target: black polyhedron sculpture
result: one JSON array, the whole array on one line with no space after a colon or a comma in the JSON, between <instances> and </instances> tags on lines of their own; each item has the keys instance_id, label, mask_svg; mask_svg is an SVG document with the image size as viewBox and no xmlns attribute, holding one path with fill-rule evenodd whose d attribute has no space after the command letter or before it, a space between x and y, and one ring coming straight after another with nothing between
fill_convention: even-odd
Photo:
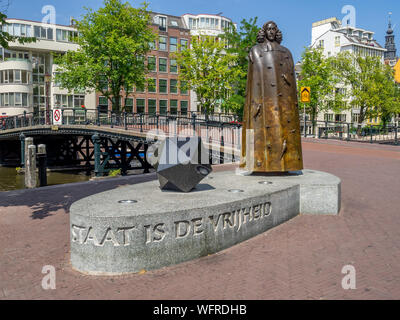
<instances>
[{"instance_id":1,"label":"black polyhedron sculpture","mask_svg":"<svg viewBox=\"0 0 400 320\"><path fill-rule=\"evenodd\" d=\"M208 158L207 151L204 146L200 137L189 137L185 138L175 137L167 138L156 147L153 156L149 158L156 170L160 185L161 190L171 190L183 192L189 192L197 186L199 182L212 172L211 166L208 162Z\"/></svg>"}]
</instances>

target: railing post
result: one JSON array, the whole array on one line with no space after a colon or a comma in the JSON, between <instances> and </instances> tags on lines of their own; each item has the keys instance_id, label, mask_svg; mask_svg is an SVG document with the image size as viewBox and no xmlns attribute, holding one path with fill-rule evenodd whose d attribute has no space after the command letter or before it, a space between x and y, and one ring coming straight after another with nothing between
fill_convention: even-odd
<instances>
[{"instance_id":1,"label":"railing post","mask_svg":"<svg viewBox=\"0 0 400 320\"><path fill-rule=\"evenodd\" d=\"M25 127L26 125L26 112L24 109L23 122L23 126L21 127Z\"/></svg>"},{"instance_id":2,"label":"railing post","mask_svg":"<svg viewBox=\"0 0 400 320\"><path fill-rule=\"evenodd\" d=\"M124 126L126 131L128 129L127 120L127 113L128 112L124 111Z\"/></svg>"},{"instance_id":3,"label":"railing post","mask_svg":"<svg viewBox=\"0 0 400 320\"><path fill-rule=\"evenodd\" d=\"M19 137L20 138L21 148L21 167L24 167L25 163L25 141L26 135L25 137L24 133L21 133Z\"/></svg>"},{"instance_id":4,"label":"railing post","mask_svg":"<svg viewBox=\"0 0 400 320\"><path fill-rule=\"evenodd\" d=\"M395 145L398 145L398 127L399 126L395 125L395 142L394 140Z\"/></svg>"},{"instance_id":5,"label":"railing post","mask_svg":"<svg viewBox=\"0 0 400 320\"><path fill-rule=\"evenodd\" d=\"M192 120L193 134L195 137L196 133L196 115L193 111L192 116Z\"/></svg>"},{"instance_id":6,"label":"railing post","mask_svg":"<svg viewBox=\"0 0 400 320\"><path fill-rule=\"evenodd\" d=\"M347 127L347 141L350 141L350 124L348 123L346 123Z\"/></svg>"},{"instance_id":7,"label":"railing post","mask_svg":"<svg viewBox=\"0 0 400 320\"><path fill-rule=\"evenodd\" d=\"M141 112L140 115L140 132L143 132L143 120L142 122L143 118L142 119L143 114Z\"/></svg>"},{"instance_id":8,"label":"railing post","mask_svg":"<svg viewBox=\"0 0 400 320\"><path fill-rule=\"evenodd\" d=\"M213 154L212 144L212 140L211 135L208 139L209 145L209 164L212 165L213 163L213 156L212 158Z\"/></svg>"},{"instance_id":9,"label":"railing post","mask_svg":"<svg viewBox=\"0 0 400 320\"><path fill-rule=\"evenodd\" d=\"M221 137L220 154L220 164L223 164L224 162L224 140L223 129L223 125L224 124L220 123L220 131Z\"/></svg>"},{"instance_id":10,"label":"railing post","mask_svg":"<svg viewBox=\"0 0 400 320\"><path fill-rule=\"evenodd\" d=\"M92 139L94 147L94 152L95 168L95 172L94 170L96 177L102 176L101 175L100 169L101 163L101 158L100 139L98 133L95 133L92 137Z\"/></svg>"},{"instance_id":11,"label":"railing post","mask_svg":"<svg viewBox=\"0 0 400 320\"><path fill-rule=\"evenodd\" d=\"M73 110L73 117L72 124L75 124L76 122L76 118L75 120L76 114L76 112L74 108Z\"/></svg>"},{"instance_id":12,"label":"railing post","mask_svg":"<svg viewBox=\"0 0 400 320\"><path fill-rule=\"evenodd\" d=\"M159 114L157 114L156 117L156 123L157 135L159 132Z\"/></svg>"}]
</instances>

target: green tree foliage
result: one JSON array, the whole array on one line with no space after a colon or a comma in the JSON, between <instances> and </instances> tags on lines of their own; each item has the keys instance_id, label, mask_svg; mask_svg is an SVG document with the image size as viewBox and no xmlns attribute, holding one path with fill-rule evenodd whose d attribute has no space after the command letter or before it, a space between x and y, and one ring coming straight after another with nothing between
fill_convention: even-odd
<instances>
[{"instance_id":1,"label":"green tree foliage","mask_svg":"<svg viewBox=\"0 0 400 320\"><path fill-rule=\"evenodd\" d=\"M97 11L86 8L87 12L80 21L76 21L76 26L79 36L76 40L79 47L76 51L70 51L55 60L59 66L56 81L69 91L86 89L89 93L95 90L100 92L111 101L114 110L121 110L120 101L122 97L121 88L143 88L146 82L147 68L144 61L146 54L150 49L150 42L154 41L155 35L150 28L151 19L147 10L148 4L144 3L138 8L134 8L127 2L123 3L119 0L105 0L103 6Z\"/></svg>"},{"instance_id":2,"label":"green tree foliage","mask_svg":"<svg viewBox=\"0 0 400 320\"><path fill-rule=\"evenodd\" d=\"M196 93L198 101L200 102L202 110L208 113L213 112L218 105L220 105L226 96L228 91L232 90L232 85L236 83L241 75L241 70L234 67L237 63L238 57L234 54L225 51L225 45L223 41L218 41L215 37L203 35L192 38L191 47L185 48L181 48L181 51L175 54L180 69L179 78L182 88L187 89L191 89Z\"/></svg>"},{"instance_id":3,"label":"green tree foliage","mask_svg":"<svg viewBox=\"0 0 400 320\"><path fill-rule=\"evenodd\" d=\"M11 35L7 32L3 31L3 28L0 28L0 46L4 48L8 48L10 42L18 42L21 44L27 43L36 42L36 38L34 37L27 37L13 36ZM0 12L0 26L9 25L6 21L7 17L8 16L4 13Z\"/></svg>"},{"instance_id":4,"label":"green tree foliage","mask_svg":"<svg viewBox=\"0 0 400 320\"><path fill-rule=\"evenodd\" d=\"M315 121L319 112L326 111L330 109L339 112L345 108L344 96L338 93L336 89L340 81L340 79L335 58L328 58L324 57L322 48L306 48L302 55L302 67L298 83L298 87L311 87L311 102L303 104L304 103L299 102L299 106L302 111L305 106L306 113L310 114L314 129L315 127Z\"/></svg>"},{"instance_id":5,"label":"green tree foliage","mask_svg":"<svg viewBox=\"0 0 400 320\"><path fill-rule=\"evenodd\" d=\"M341 76L342 81L350 88L351 106L360 110L360 114L358 122L359 132L362 124L367 118L381 117L384 123L388 122L393 115L400 112L399 95L399 90L394 80L394 71L390 66L383 64L380 58L376 57L364 57L346 52L339 54L336 58L336 63Z\"/></svg>"},{"instance_id":6,"label":"green tree foliage","mask_svg":"<svg viewBox=\"0 0 400 320\"><path fill-rule=\"evenodd\" d=\"M234 85L233 89L228 99L224 103L222 107L227 110L233 112L241 117L242 117L245 103L246 89L248 66L248 55L252 47L256 44L257 36L259 29L257 22L258 16L247 21L244 19L241 21L239 30L232 28L232 30L226 30L222 38L229 46L226 52L237 55L237 68L241 71L238 80Z\"/></svg>"}]
</instances>

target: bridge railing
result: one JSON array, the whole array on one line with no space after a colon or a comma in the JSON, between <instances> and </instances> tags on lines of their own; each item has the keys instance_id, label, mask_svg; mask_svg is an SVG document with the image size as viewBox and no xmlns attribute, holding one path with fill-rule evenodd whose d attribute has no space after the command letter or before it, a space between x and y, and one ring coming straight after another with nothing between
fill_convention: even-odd
<instances>
[{"instance_id":1,"label":"bridge railing","mask_svg":"<svg viewBox=\"0 0 400 320\"><path fill-rule=\"evenodd\" d=\"M229 147L233 149L239 150L241 141L241 123L237 121L237 117L233 115L221 114L214 114L208 115L195 112L185 112L161 114L114 112L110 111L105 113L98 112L97 110L77 109L62 109L62 125L90 125L127 130L135 130L142 133L151 132L156 134L175 135L190 135L195 134L202 137L204 142ZM10 117L0 119L0 130L5 130L46 125L55 125L53 114L53 109L48 112L44 111L33 113L26 113Z\"/></svg>"}]
</instances>

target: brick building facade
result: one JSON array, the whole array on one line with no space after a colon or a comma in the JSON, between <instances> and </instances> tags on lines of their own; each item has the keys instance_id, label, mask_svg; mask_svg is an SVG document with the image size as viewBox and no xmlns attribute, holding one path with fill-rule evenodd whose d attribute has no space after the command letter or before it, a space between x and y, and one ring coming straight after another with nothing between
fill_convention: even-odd
<instances>
[{"instance_id":1,"label":"brick building facade","mask_svg":"<svg viewBox=\"0 0 400 320\"><path fill-rule=\"evenodd\" d=\"M184 115L191 110L191 105L190 90L185 91L180 89L178 77L178 68L176 60L172 54L177 51L180 45L184 46L190 44L190 31L186 26L184 21L181 17L156 13L150 13L152 20L151 28L158 34L156 40L152 45L153 49L147 54L146 61L151 71L146 77L150 80L149 85L145 88L129 88L129 92L125 101L121 101L122 108L128 112L158 114L180 114ZM98 106L103 113L112 109L112 103L99 93L96 96ZM123 97L125 97L125 92L123 92Z\"/></svg>"}]
</instances>

